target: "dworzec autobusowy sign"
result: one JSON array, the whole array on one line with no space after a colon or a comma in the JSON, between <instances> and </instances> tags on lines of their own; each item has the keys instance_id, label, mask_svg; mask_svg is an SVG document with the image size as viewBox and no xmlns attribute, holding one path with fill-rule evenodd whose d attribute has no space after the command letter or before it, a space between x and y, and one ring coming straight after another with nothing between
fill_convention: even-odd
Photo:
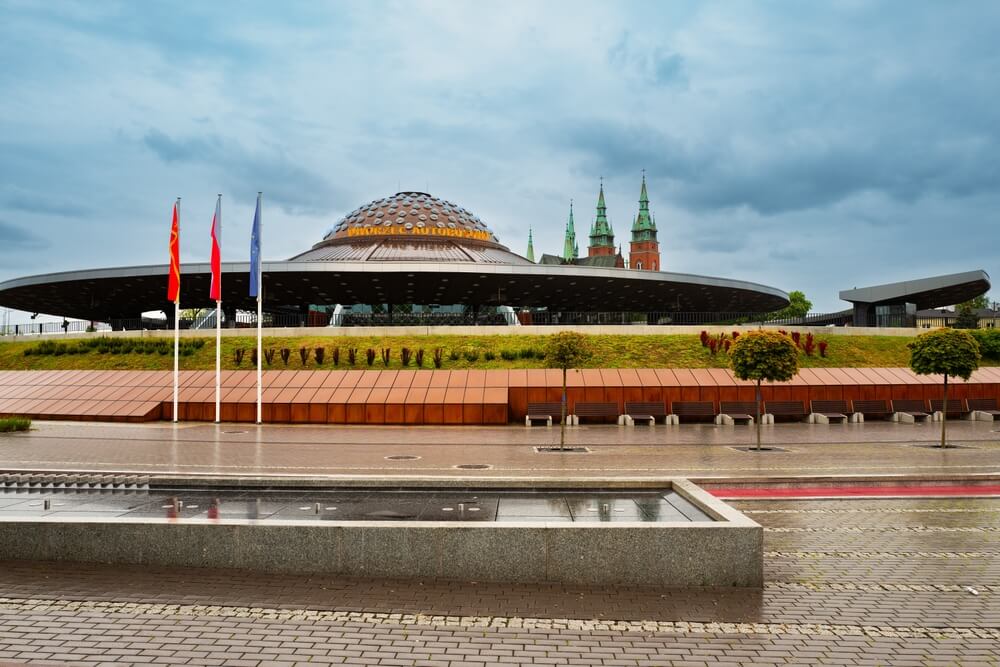
<instances>
[{"instance_id":1,"label":"dworzec autobusowy sign","mask_svg":"<svg viewBox=\"0 0 1000 667\"><path fill-rule=\"evenodd\" d=\"M348 232L348 237L379 235L439 236L465 238L487 241L492 240L491 232L486 231L431 227L405 229L399 225L390 227L350 228Z\"/></svg>"}]
</instances>

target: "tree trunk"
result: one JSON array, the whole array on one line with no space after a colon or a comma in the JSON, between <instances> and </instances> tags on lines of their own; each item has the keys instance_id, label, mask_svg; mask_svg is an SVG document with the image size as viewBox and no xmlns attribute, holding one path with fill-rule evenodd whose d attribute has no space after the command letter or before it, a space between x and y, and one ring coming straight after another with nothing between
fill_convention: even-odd
<instances>
[{"instance_id":1,"label":"tree trunk","mask_svg":"<svg viewBox=\"0 0 1000 667\"><path fill-rule=\"evenodd\" d=\"M563 384L562 388L561 407L560 434L560 448L564 447L565 443L565 431L567 407L567 396L566 392L567 382L567 369L563 368L562 373Z\"/></svg>"},{"instance_id":2,"label":"tree trunk","mask_svg":"<svg viewBox=\"0 0 1000 667\"><path fill-rule=\"evenodd\" d=\"M946 427L947 419L948 397L948 375L944 373L944 390L942 406L942 420L941 443L940 447L944 448L947 446L946 441Z\"/></svg>"},{"instance_id":3,"label":"tree trunk","mask_svg":"<svg viewBox=\"0 0 1000 667\"><path fill-rule=\"evenodd\" d=\"M761 402L760 381L758 378L756 385L756 424L755 422L756 430L756 450L760 452L761 444Z\"/></svg>"}]
</instances>

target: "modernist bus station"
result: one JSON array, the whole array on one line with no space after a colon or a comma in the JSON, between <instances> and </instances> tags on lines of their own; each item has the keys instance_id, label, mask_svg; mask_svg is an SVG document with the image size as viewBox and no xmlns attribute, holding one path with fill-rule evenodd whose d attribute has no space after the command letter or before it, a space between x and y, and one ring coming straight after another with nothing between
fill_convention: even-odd
<instances>
[{"instance_id":1,"label":"modernist bus station","mask_svg":"<svg viewBox=\"0 0 1000 667\"><path fill-rule=\"evenodd\" d=\"M215 372L183 369L176 416L169 370L0 370L0 416L31 416L31 430L0 435L0 662L47 664L350 665L658 665L809 664L862 665L995 664L1000 647L999 446L994 419L1000 394L1000 369L986 365L950 387L950 448L939 448L942 380L898 367L813 367L763 389L765 450L755 450L747 418L755 387L722 368L611 368L599 363L568 372L567 407L571 423L560 440L562 373L555 369L280 368L263 371L263 424L256 424L256 375L247 367L222 373L221 423L214 424ZM644 182L626 246L617 244L601 193L583 252L570 212L562 253L513 252L472 212L428 194L405 192L371 202L342 217L316 244L286 261L264 261L264 336L389 335L421 322L421 332L654 334L747 331L765 326L842 339L856 334L914 336L921 312L973 298L991 287L984 270L843 291L849 310L817 317L767 323L790 300L783 290L740 280L665 272ZM141 314L164 309L167 266L90 269L20 278L0 284L1 305L81 320L95 332L17 330L4 344L168 336ZM249 336L255 304L246 296L248 263L224 265L224 335ZM208 265L183 266L183 307L208 308ZM182 340L214 334L214 319L186 321Z\"/></svg>"},{"instance_id":2,"label":"modernist bus station","mask_svg":"<svg viewBox=\"0 0 1000 667\"><path fill-rule=\"evenodd\" d=\"M480 323L527 331L529 326L609 324L645 325L675 332L681 323L732 329L730 322L750 323L789 304L781 289L734 279L663 272L657 230L643 178L625 257L609 222L604 191L600 189L585 256L581 256L572 208L566 223L564 248L561 255L542 254L537 263L531 240L525 257L504 246L483 220L459 205L421 192L403 192L370 202L343 216L316 244L288 260L263 262L265 325L316 325L343 332L345 324ZM366 371L328 373L268 371L262 416L266 422L366 424L500 424L519 421L560 399L562 385L557 370L422 371ZM42 418L86 418L123 421L171 419L172 378L167 374L128 372L68 373L0 374L0 384L13 384L0 399L0 411ZM164 303L166 265L83 270L15 279L0 284L0 304L26 311L49 313L125 329L124 323L142 324L141 313L161 309L172 316L170 304ZM658 418L674 412L674 404L709 402L711 418L726 413L721 404L753 400L753 387L725 370L646 369L590 369L570 377L569 410L575 415L577 405L602 405L596 421L623 420L631 404L656 402ZM855 324L862 326L913 325L916 311L956 303L988 291L991 282L982 270L841 292L854 310L790 322L794 325ZM812 400L875 400L890 401L937 399L937 385L906 370L806 369L787 386L766 387L765 399L801 402L804 417ZM222 415L226 421L256 421L256 379L251 371L230 371L223 382ZM206 372L184 372L178 416L186 421L214 418L214 375ZM224 264L223 283L224 326L233 327L256 306L247 295L249 264ZM182 299L188 307L210 307L208 265L184 265ZM996 398L1000 380L986 368L958 390L963 398ZM187 325L214 328L214 309L209 316Z\"/></svg>"}]
</instances>

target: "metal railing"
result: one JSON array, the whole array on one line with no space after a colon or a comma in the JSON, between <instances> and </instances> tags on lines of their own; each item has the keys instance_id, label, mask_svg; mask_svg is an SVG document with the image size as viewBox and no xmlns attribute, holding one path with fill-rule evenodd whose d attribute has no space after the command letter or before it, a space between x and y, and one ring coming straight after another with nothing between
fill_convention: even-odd
<instances>
[{"instance_id":1,"label":"metal railing","mask_svg":"<svg viewBox=\"0 0 1000 667\"><path fill-rule=\"evenodd\" d=\"M608 311L604 312L526 310L518 312L484 309L477 312L469 309L464 312L412 312L402 306L389 312L340 312L331 315L323 312L295 313L264 313L262 324L264 328L403 326L486 326L533 325L537 326L584 325L723 326L755 325L782 326L836 326L851 325L850 313L811 313L804 317L778 319L768 314L740 312L675 312L671 311L639 312ZM173 327L172 321L160 318L131 318L97 322L77 321L51 322L33 322L0 326L0 336L33 336L47 334L122 331L167 330ZM223 328L253 328L257 326L256 313L239 311L234 318L224 318ZM180 320L180 329L203 328L207 331L214 327L214 312L208 317Z\"/></svg>"}]
</instances>

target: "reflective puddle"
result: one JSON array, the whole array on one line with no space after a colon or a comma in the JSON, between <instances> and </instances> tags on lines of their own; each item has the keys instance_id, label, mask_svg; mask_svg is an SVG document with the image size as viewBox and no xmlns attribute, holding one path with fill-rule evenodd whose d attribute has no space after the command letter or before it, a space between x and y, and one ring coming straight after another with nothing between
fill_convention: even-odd
<instances>
[{"instance_id":1,"label":"reflective puddle","mask_svg":"<svg viewBox=\"0 0 1000 667\"><path fill-rule=\"evenodd\" d=\"M675 491L611 492L579 491L499 491L495 490L451 492L431 491L338 490L334 491L254 491L161 489L146 491L9 490L0 492L0 521L6 518L99 519L133 518L371 521L554 522L673 522L714 521L711 517Z\"/></svg>"}]
</instances>

